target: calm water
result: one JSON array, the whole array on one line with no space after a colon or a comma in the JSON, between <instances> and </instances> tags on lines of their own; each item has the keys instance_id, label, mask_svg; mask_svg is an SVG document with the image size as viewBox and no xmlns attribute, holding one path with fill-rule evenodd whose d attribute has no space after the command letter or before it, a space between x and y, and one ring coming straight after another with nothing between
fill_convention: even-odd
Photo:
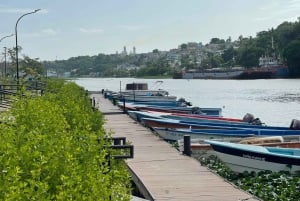
<instances>
[{"instance_id":1,"label":"calm water","mask_svg":"<svg viewBox=\"0 0 300 201\"><path fill-rule=\"evenodd\" d=\"M250 113L259 118L268 125L289 126L293 118L294 119L300 119L300 79L283 79L261 80L187 80L165 79L161 80L153 79L114 78L81 78L74 81L79 85L84 87L85 89L93 91L99 91L102 89L107 89L115 91L119 91L121 86L122 90L123 90L126 83L139 82L147 82L150 89L164 89L168 91L170 95L174 95L179 98L183 97L188 101L192 102L193 106L204 107L221 107L223 111L223 116L228 117L242 118L246 113ZM164 81L159 85L156 81Z\"/></svg>"}]
</instances>

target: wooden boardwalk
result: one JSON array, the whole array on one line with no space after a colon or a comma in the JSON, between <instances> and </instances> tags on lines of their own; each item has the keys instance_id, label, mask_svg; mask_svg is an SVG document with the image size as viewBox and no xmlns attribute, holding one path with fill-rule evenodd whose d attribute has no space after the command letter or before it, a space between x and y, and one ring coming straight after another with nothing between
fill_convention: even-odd
<instances>
[{"instance_id":1,"label":"wooden boardwalk","mask_svg":"<svg viewBox=\"0 0 300 201\"><path fill-rule=\"evenodd\" d=\"M139 189L146 199L160 201L237 201L253 201L258 199L232 185L200 164L196 159L189 157L183 155L169 144L157 136L148 129L137 123L106 99L100 94L94 94L90 95L95 99L96 106L105 116L106 122L104 126L107 131L112 131L114 137L124 137L134 145L134 159L127 159L127 163L133 179Z\"/></svg>"}]
</instances>

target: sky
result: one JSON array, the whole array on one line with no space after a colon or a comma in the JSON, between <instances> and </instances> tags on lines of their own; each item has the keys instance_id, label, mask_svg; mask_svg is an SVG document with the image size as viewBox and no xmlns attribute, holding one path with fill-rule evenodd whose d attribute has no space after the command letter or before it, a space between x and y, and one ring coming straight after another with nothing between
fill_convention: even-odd
<instances>
[{"instance_id":1,"label":"sky","mask_svg":"<svg viewBox=\"0 0 300 201\"><path fill-rule=\"evenodd\" d=\"M113 54L117 52L122 52L125 46L128 53L135 47L137 53L146 53L156 49L163 51L168 51L184 43L195 42L205 44L212 38L228 39L237 40L240 35L244 37L255 36L259 32L275 28L284 21L295 22L300 16L300 0L0 0L0 38L14 34L17 20L24 14L40 9L37 13L27 15L21 18L17 25L17 32L18 46L22 47L21 55L25 55L31 58L38 58L42 61L50 61L67 59L79 56L92 56L100 54ZM0 43L0 53L4 53L4 47L11 48L16 47L16 40L14 36L3 39ZM0 61L3 60L3 54L0 54Z\"/></svg>"}]
</instances>

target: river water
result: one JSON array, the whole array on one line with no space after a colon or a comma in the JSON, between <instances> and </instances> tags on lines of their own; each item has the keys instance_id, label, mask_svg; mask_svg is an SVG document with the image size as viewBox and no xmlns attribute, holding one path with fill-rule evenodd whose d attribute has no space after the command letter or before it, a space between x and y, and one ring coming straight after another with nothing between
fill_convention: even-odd
<instances>
[{"instance_id":1,"label":"river water","mask_svg":"<svg viewBox=\"0 0 300 201\"><path fill-rule=\"evenodd\" d=\"M200 80L170 79L145 79L123 78L80 78L73 81L79 85L90 91L100 91L103 89L107 89L115 91L124 90L125 84L135 82L144 82L148 83L150 89L163 89L168 91L170 95L174 95L180 98L184 98L195 106L202 107L215 107L222 108L222 113L224 117L242 118L246 113L250 113L263 122L268 125L281 126L290 126L292 119L296 119L300 120L300 79L290 79L246 80Z\"/></svg>"}]
</instances>

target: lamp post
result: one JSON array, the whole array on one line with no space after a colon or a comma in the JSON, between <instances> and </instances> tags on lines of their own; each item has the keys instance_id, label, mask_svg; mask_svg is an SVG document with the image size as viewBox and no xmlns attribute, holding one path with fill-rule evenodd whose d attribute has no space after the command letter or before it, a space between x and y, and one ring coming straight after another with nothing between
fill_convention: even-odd
<instances>
[{"instance_id":1,"label":"lamp post","mask_svg":"<svg viewBox=\"0 0 300 201\"><path fill-rule=\"evenodd\" d=\"M4 74L6 77L6 47L4 47L5 51L4 56L5 54L5 65ZM13 34L5 36L0 39L0 42L6 38L13 36L15 34Z\"/></svg>"},{"instance_id":2,"label":"lamp post","mask_svg":"<svg viewBox=\"0 0 300 201\"><path fill-rule=\"evenodd\" d=\"M7 73L7 68L6 55L6 49L8 48L4 47L5 53L4 51L5 60L4 73L4 77L6 77Z\"/></svg>"},{"instance_id":3,"label":"lamp post","mask_svg":"<svg viewBox=\"0 0 300 201\"><path fill-rule=\"evenodd\" d=\"M17 31L17 27L18 23L21 19L22 18L27 15L33 14L39 11L40 10L42 9L37 9L33 11L32 12L26 13L19 17L16 23L15 27L15 31L16 47L16 70L17 70L16 74L17 84L19 84L19 68L18 53L18 46Z\"/></svg>"},{"instance_id":4,"label":"lamp post","mask_svg":"<svg viewBox=\"0 0 300 201\"><path fill-rule=\"evenodd\" d=\"M0 39L0 43L3 39L10 37L14 35L15 34L13 34L5 36Z\"/></svg>"}]
</instances>

